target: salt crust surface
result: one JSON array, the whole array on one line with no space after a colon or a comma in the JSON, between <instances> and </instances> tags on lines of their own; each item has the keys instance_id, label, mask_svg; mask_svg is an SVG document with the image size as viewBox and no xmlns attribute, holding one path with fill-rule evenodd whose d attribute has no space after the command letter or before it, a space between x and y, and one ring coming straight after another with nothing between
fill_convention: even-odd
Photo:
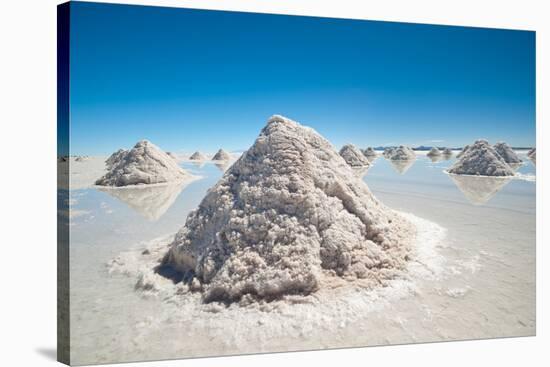
<instances>
[{"instance_id":1,"label":"salt crust surface","mask_svg":"<svg viewBox=\"0 0 550 367\"><path fill-rule=\"evenodd\" d=\"M459 159L455 162L448 172L452 174L458 174L482 176L514 176L515 172L486 140L477 140L475 143L464 148Z\"/></svg>"},{"instance_id":2,"label":"salt crust surface","mask_svg":"<svg viewBox=\"0 0 550 367\"><path fill-rule=\"evenodd\" d=\"M361 280L363 284L373 287L381 286L403 274L410 256L411 244L415 236L415 228L409 221L378 201L365 184L334 149L331 144L313 130L281 116L272 116L251 148L233 164L215 186L211 188L197 209L189 214L184 226L176 236L157 271L201 293L204 303L215 301L244 303L262 300L272 300L291 295L302 296L314 293L330 282Z\"/></svg>"},{"instance_id":3,"label":"salt crust surface","mask_svg":"<svg viewBox=\"0 0 550 367\"><path fill-rule=\"evenodd\" d=\"M96 185L121 187L121 186L170 183L188 179L192 176L180 167L175 160L153 144L146 140L142 140L135 145L132 149L128 151L120 150L116 152L107 159L106 164L108 169L107 173L96 181Z\"/></svg>"},{"instance_id":4,"label":"salt crust surface","mask_svg":"<svg viewBox=\"0 0 550 367\"><path fill-rule=\"evenodd\" d=\"M346 162L352 167L369 167L370 163L364 154L355 145L351 144L345 144L341 149L339 153Z\"/></svg>"},{"instance_id":5,"label":"salt crust surface","mask_svg":"<svg viewBox=\"0 0 550 367\"><path fill-rule=\"evenodd\" d=\"M408 213L395 213L402 216L416 228L416 236L411 245L410 258L400 276L375 288L369 279L358 279L352 282L327 274L323 275L323 286L316 292L306 295L285 295L270 302L263 300L254 302L244 299L237 303L226 303L216 302L205 304L201 293L193 291L194 285L181 282L176 285L169 279L157 274L154 270L170 245L171 235L155 239L132 250L121 253L107 265L110 274L123 274L137 280L134 289L144 297L154 297L174 306L179 312L170 314L170 319L181 317L188 318L189 325L202 327L196 323L209 323L202 326L212 330L227 326L227 322L234 323L237 318L251 324L246 329L250 332L258 325L264 326L257 337L269 339L270 335L289 335L294 329L291 324L296 323L296 330L304 330L311 327L333 331L364 317L369 313L391 305L393 301L414 294L417 290L417 281L437 281L449 276L449 268L444 257L439 253L443 246L446 230L441 226ZM243 340L243 336L235 335L232 340Z\"/></svg>"}]
</instances>

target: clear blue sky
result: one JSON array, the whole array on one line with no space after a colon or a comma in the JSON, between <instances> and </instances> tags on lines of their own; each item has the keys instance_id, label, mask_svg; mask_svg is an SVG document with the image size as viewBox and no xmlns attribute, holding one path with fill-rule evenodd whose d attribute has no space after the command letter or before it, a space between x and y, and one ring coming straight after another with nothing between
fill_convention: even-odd
<instances>
[{"instance_id":1,"label":"clear blue sky","mask_svg":"<svg viewBox=\"0 0 550 367\"><path fill-rule=\"evenodd\" d=\"M362 147L394 144L460 146L482 137L491 141L504 140L515 146L535 145L535 32L286 16L75 2L71 9L71 154L108 154L121 147L128 148L144 137L168 151L213 151L220 147L230 150L246 149L251 145L270 115L282 114L314 128L337 146L350 142Z\"/></svg>"}]
</instances>

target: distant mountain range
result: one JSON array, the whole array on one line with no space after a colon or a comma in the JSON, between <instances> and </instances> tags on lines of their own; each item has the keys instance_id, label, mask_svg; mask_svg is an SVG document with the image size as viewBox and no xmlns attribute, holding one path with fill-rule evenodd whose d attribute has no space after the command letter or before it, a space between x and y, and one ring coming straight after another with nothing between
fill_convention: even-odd
<instances>
[{"instance_id":1,"label":"distant mountain range","mask_svg":"<svg viewBox=\"0 0 550 367\"><path fill-rule=\"evenodd\" d=\"M420 146L411 148L415 151L427 151L431 150L433 146ZM447 148L448 148L452 150L461 150L464 148L462 147L454 147L440 146L436 146L437 148L441 150ZM387 148L395 148L399 146L379 146L377 147L373 147L374 150L383 150ZM532 148L533 147L512 147L512 149L517 150L528 150Z\"/></svg>"}]
</instances>

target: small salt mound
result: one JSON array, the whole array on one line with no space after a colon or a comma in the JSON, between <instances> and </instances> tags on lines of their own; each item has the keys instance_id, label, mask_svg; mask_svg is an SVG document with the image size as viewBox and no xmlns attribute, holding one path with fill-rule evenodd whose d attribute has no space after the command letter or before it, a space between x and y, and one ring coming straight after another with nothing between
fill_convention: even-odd
<instances>
[{"instance_id":1,"label":"small salt mound","mask_svg":"<svg viewBox=\"0 0 550 367\"><path fill-rule=\"evenodd\" d=\"M445 148L442 152L442 154L449 157L453 155L453 153L451 149L449 148Z\"/></svg>"},{"instance_id":2,"label":"small salt mound","mask_svg":"<svg viewBox=\"0 0 550 367\"><path fill-rule=\"evenodd\" d=\"M385 148L382 154L385 158L389 158L392 154L392 152L396 149L392 147L388 147L390 148Z\"/></svg>"},{"instance_id":3,"label":"small salt mound","mask_svg":"<svg viewBox=\"0 0 550 367\"><path fill-rule=\"evenodd\" d=\"M230 160L231 158L231 156L227 152L222 149L219 149L212 159L213 160L221 161Z\"/></svg>"},{"instance_id":4,"label":"small salt mound","mask_svg":"<svg viewBox=\"0 0 550 367\"><path fill-rule=\"evenodd\" d=\"M431 157L432 156L439 156L441 155L441 151L436 147L432 147L430 151L426 154Z\"/></svg>"},{"instance_id":5,"label":"small salt mound","mask_svg":"<svg viewBox=\"0 0 550 367\"><path fill-rule=\"evenodd\" d=\"M414 152L411 148L402 145L397 148L394 149L389 153L387 158L391 160L412 160L416 159L416 156Z\"/></svg>"},{"instance_id":6,"label":"small salt mound","mask_svg":"<svg viewBox=\"0 0 550 367\"><path fill-rule=\"evenodd\" d=\"M376 151L371 147L369 147L363 151L363 154L368 158L376 157L377 155Z\"/></svg>"},{"instance_id":7,"label":"small salt mound","mask_svg":"<svg viewBox=\"0 0 550 367\"><path fill-rule=\"evenodd\" d=\"M369 161L365 156L357 147L352 144L345 144L341 149L339 153L346 162L352 167L369 167L370 165Z\"/></svg>"},{"instance_id":8,"label":"small salt mound","mask_svg":"<svg viewBox=\"0 0 550 367\"><path fill-rule=\"evenodd\" d=\"M406 219L378 201L365 184L334 149L331 144L312 129L280 116L272 116L251 148L234 163L215 186L209 190L197 209L189 214L185 225L176 236L157 271L177 281L181 280L202 293L204 302L248 302L277 299L286 295L307 295L338 279L353 280L362 279L366 286L380 286L403 274L410 256L410 246L415 236L415 227Z\"/></svg>"},{"instance_id":9,"label":"small salt mound","mask_svg":"<svg viewBox=\"0 0 550 367\"><path fill-rule=\"evenodd\" d=\"M89 158L86 156L77 156L75 159L76 162L83 162L88 160Z\"/></svg>"},{"instance_id":10,"label":"small salt mound","mask_svg":"<svg viewBox=\"0 0 550 367\"><path fill-rule=\"evenodd\" d=\"M96 185L109 186L123 186L143 184L156 184L180 181L192 177L187 172L178 166L174 159L169 156L158 147L146 140L138 142L130 151L119 151L110 157L108 161L113 157L112 163L107 162L108 168L108 172L102 177L96 181Z\"/></svg>"},{"instance_id":11,"label":"small salt mound","mask_svg":"<svg viewBox=\"0 0 550 367\"><path fill-rule=\"evenodd\" d=\"M189 158L189 160L191 160L202 161L207 159L200 151L196 151L196 152L192 154Z\"/></svg>"},{"instance_id":12,"label":"small salt mound","mask_svg":"<svg viewBox=\"0 0 550 367\"><path fill-rule=\"evenodd\" d=\"M494 147L495 151L501 156L506 163L521 163L522 161L518 156L508 144L504 142L499 142L494 145Z\"/></svg>"},{"instance_id":13,"label":"small salt mound","mask_svg":"<svg viewBox=\"0 0 550 367\"><path fill-rule=\"evenodd\" d=\"M536 148L532 148L527 154L528 157L535 163L536 163Z\"/></svg>"},{"instance_id":14,"label":"small salt mound","mask_svg":"<svg viewBox=\"0 0 550 367\"><path fill-rule=\"evenodd\" d=\"M452 174L459 174L483 176L514 176L514 171L503 159L487 141L483 140L477 140L474 144L470 145L457 162L447 171Z\"/></svg>"},{"instance_id":15,"label":"small salt mound","mask_svg":"<svg viewBox=\"0 0 550 367\"><path fill-rule=\"evenodd\" d=\"M110 156L109 156L105 162L108 169L117 164L118 164L122 157L124 157L127 153L128 152L127 150L119 149L119 150L115 152Z\"/></svg>"}]
</instances>

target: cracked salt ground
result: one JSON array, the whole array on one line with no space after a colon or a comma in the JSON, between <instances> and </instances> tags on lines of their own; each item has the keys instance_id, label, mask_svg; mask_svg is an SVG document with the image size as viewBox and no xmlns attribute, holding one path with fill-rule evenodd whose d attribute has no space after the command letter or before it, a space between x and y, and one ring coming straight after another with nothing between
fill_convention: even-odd
<instances>
[{"instance_id":1,"label":"cracked salt ground","mask_svg":"<svg viewBox=\"0 0 550 367\"><path fill-rule=\"evenodd\" d=\"M78 201L71 204L71 209L89 211L90 217L76 217L71 228L71 330L74 364L83 364L95 361L129 361L179 357L372 345L525 335L534 335L535 328L535 183L513 179L483 205L473 205L442 170L453 164L454 158L441 164L441 170L430 168L432 164L428 158L420 157L403 176L396 172L388 160L380 158L364 178L374 195L387 206L429 221L445 229L445 241L430 252L436 259L429 269L443 268L432 276L426 271L371 293L358 287L341 287L333 290L330 297L325 293L311 295L305 303L272 303L267 308L206 305L201 303L199 294L187 293L177 297L134 290L137 278L114 271L109 273L109 263L123 254L135 254L137 259L148 258L141 252L155 243L168 245L189 211L196 208L208 189L216 183L223 173L211 162L199 168L191 163L181 165L192 174L203 177L184 188L171 206L157 221L152 222L120 200L95 189L70 191ZM524 175L534 175L535 167L529 162L518 169ZM102 204L113 211L108 215Z\"/></svg>"}]
</instances>

